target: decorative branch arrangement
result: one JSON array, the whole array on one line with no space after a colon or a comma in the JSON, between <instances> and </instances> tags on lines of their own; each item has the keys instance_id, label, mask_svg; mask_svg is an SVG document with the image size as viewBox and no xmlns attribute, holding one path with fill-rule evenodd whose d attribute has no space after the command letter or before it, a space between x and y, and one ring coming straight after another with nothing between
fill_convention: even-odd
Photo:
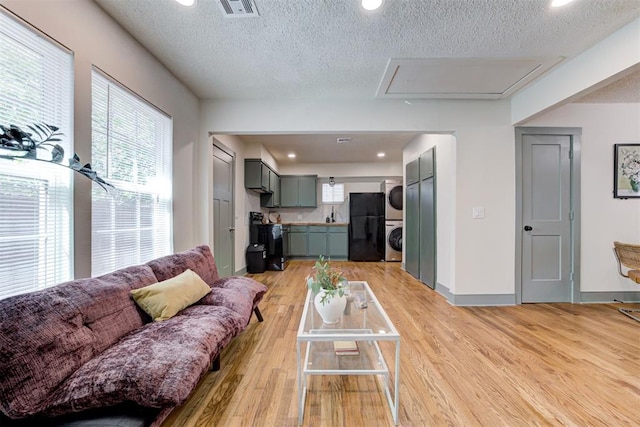
<instances>
[{"instance_id":1,"label":"decorative branch arrangement","mask_svg":"<svg viewBox=\"0 0 640 427\"><path fill-rule=\"evenodd\" d=\"M9 159L26 159L49 162L55 164L68 168L83 175L93 181L97 183L107 192L107 187L115 188L113 186L98 176L89 163L82 165L77 154L74 153L73 157L68 160L68 165L63 164L64 154L64 148L56 142L61 141L60 137L63 135L56 126L41 123L27 126L32 133L24 131L19 127L14 125L0 125L0 158ZM49 154L50 158L45 158L37 156L39 152L44 152Z\"/></svg>"},{"instance_id":2,"label":"decorative branch arrangement","mask_svg":"<svg viewBox=\"0 0 640 427\"><path fill-rule=\"evenodd\" d=\"M334 297L342 297L344 294L344 283L347 279L343 277L341 272L333 269L329 264L329 262L325 260L323 256L320 256L313 267L312 272L306 279L307 287L312 290L314 294L318 294L323 289L325 292L320 301L322 305L326 304Z\"/></svg>"}]
</instances>

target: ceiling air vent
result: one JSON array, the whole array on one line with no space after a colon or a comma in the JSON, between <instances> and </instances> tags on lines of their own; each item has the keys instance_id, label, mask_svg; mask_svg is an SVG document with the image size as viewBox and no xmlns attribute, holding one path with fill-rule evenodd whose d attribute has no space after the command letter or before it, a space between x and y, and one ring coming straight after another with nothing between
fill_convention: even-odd
<instances>
[{"instance_id":1,"label":"ceiling air vent","mask_svg":"<svg viewBox=\"0 0 640 427\"><path fill-rule=\"evenodd\" d=\"M225 17L230 18L238 18L255 17L259 16L257 9L253 0L218 0L218 3Z\"/></svg>"}]
</instances>

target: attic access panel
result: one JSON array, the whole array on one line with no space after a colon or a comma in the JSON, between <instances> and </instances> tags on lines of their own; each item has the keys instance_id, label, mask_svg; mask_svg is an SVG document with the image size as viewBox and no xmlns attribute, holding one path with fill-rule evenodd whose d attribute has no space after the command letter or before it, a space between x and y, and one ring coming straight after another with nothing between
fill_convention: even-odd
<instances>
[{"instance_id":1,"label":"attic access panel","mask_svg":"<svg viewBox=\"0 0 640 427\"><path fill-rule=\"evenodd\" d=\"M389 61L377 93L377 98L442 98L465 99L499 99L509 96L544 73L563 58L504 58L500 59L470 58L399 59L389 59Z\"/></svg>"}]
</instances>

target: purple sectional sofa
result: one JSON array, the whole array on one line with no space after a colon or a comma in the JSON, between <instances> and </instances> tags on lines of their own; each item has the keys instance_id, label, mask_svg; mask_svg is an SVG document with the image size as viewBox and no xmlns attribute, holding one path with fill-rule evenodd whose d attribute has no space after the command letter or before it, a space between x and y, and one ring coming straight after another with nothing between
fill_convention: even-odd
<instances>
[{"instance_id":1,"label":"purple sectional sofa","mask_svg":"<svg viewBox=\"0 0 640 427\"><path fill-rule=\"evenodd\" d=\"M0 425L159 425L172 409L185 401L204 373L218 366L220 353L230 340L246 328L253 312L262 321L258 306L267 289L263 284L246 277L229 277L220 279L211 252L207 246L199 246L188 251L160 258L143 265L129 267L98 277L70 281L48 289L0 300L0 416ZM170 319L153 323L149 316L138 307L129 291L174 277L187 269L193 270L210 286L211 292Z\"/></svg>"}]
</instances>

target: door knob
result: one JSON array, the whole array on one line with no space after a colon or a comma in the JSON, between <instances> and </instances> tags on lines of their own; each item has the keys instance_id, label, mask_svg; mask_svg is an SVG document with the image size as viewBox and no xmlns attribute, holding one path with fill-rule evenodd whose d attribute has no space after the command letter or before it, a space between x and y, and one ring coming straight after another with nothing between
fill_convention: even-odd
<instances>
[{"instance_id":1,"label":"door knob","mask_svg":"<svg viewBox=\"0 0 640 427\"><path fill-rule=\"evenodd\" d=\"M235 228L233 227L229 227L229 231L235 231Z\"/></svg>"},{"instance_id":2,"label":"door knob","mask_svg":"<svg viewBox=\"0 0 640 427\"><path fill-rule=\"evenodd\" d=\"M533 230L533 227L529 226L530 225L525 225L524 228L525 231L529 231Z\"/></svg>"}]
</instances>

